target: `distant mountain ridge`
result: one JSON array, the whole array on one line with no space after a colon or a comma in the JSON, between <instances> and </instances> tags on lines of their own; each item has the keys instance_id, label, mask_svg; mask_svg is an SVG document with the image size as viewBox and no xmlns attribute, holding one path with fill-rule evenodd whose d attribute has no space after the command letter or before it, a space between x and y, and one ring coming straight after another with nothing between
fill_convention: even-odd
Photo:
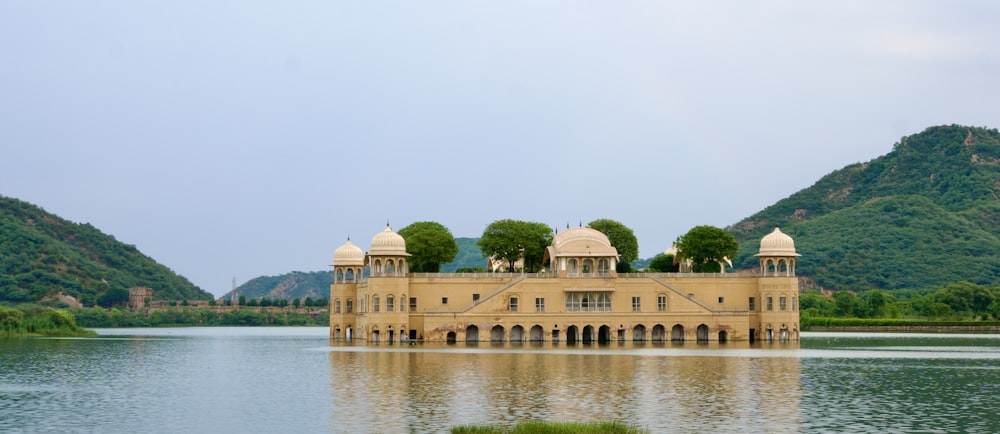
<instances>
[{"instance_id":1,"label":"distant mountain ridge","mask_svg":"<svg viewBox=\"0 0 1000 434\"><path fill-rule=\"evenodd\" d=\"M307 272L295 271L290 273L274 276L263 276L252 279L220 297L222 299L238 299L241 295L248 299L255 299L263 297L271 299L304 300L308 297L316 299L329 297L330 285L333 280L332 271L325 271Z\"/></svg>"},{"instance_id":2,"label":"distant mountain ridge","mask_svg":"<svg viewBox=\"0 0 1000 434\"><path fill-rule=\"evenodd\" d=\"M58 294L72 297L90 307L102 296L113 290L122 291L135 286L152 287L155 300L210 300L212 296L173 271L140 252L133 246L119 242L112 236L103 233L91 225L74 223L47 212L37 206L17 199L0 196L0 302L14 303L33 302L54 298Z\"/></svg>"},{"instance_id":3,"label":"distant mountain ridge","mask_svg":"<svg viewBox=\"0 0 1000 434\"><path fill-rule=\"evenodd\" d=\"M797 275L812 277L823 288L856 290L879 289L924 289L964 280L984 285L1000 285L1000 133L995 129L950 125L929 128L920 133L902 138L889 153L868 162L854 164L828 174L812 185L727 228L740 241L739 268L756 267L755 253L761 237L777 226L795 239L797 250L803 255L797 266Z\"/></svg>"}]
</instances>

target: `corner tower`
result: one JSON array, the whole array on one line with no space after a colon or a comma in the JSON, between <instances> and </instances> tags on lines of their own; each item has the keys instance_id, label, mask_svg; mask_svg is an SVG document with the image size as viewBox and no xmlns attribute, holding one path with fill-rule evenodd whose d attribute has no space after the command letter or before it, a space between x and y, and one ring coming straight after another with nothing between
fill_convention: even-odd
<instances>
[{"instance_id":1,"label":"corner tower","mask_svg":"<svg viewBox=\"0 0 1000 434\"><path fill-rule=\"evenodd\" d=\"M755 255L760 259L760 277L758 281L758 296L761 301L758 330L761 338L767 341L778 339L782 341L799 340L800 322L798 299L798 280L795 276L795 262L800 255L796 252L793 239L776 227L772 232L761 239L759 253Z\"/></svg>"},{"instance_id":2,"label":"corner tower","mask_svg":"<svg viewBox=\"0 0 1000 434\"><path fill-rule=\"evenodd\" d=\"M349 237L346 242L335 250L332 266L334 280L330 288L330 339L351 339L356 323L354 304L357 297L357 283L363 278L364 255L361 249L351 243Z\"/></svg>"}]
</instances>

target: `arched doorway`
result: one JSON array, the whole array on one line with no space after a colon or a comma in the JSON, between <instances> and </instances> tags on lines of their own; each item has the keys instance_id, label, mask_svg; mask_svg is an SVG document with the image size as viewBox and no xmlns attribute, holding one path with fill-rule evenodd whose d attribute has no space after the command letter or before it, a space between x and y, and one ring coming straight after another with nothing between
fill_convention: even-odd
<instances>
[{"instance_id":1,"label":"arched doorway","mask_svg":"<svg viewBox=\"0 0 1000 434\"><path fill-rule=\"evenodd\" d=\"M510 343L520 343L524 342L524 328L520 325L516 325L511 328L510 335Z\"/></svg>"},{"instance_id":2,"label":"arched doorway","mask_svg":"<svg viewBox=\"0 0 1000 434\"><path fill-rule=\"evenodd\" d=\"M376 344L380 343L380 337L379 330L375 329L372 332L372 342Z\"/></svg>"},{"instance_id":3,"label":"arched doorway","mask_svg":"<svg viewBox=\"0 0 1000 434\"><path fill-rule=\"evenodd\" d=\"M727 331L723 331L725 330L719 332L718 336L718 340L720 343L724 343L728 341L728 335Z\"/></svg>"},{"instance_id":4,"label":"arched doorway","mask_svg":"<svg viewBox=\"0 0 1000 434\"><path fill-rule=\"evenodd\" d=\"M597 339L599 344L608 343L611 341L611 331L610 327L606 325L601 325L598 330L598 335Z\"/></svg>"},{"instance_id":5,"label":"arched doorway","mask_svg":"<svg viewBox=\"0 0 1000 434\"><path fill-rule=\"evenodd\" d=\"M446 340L448 344L452 344L456 343L456 333L452 331L447 333Z\"/></svg>"},{"instance_id":6,"label":"arched doorway","mask_svg":"<svg viewBox=\"0 0 1000 434\"><path fill-rule=\"evenodd\" d=\"M466 343L479 343L479 331L478 327L474 325L469 325L466 330Z\"/></svg>"},{"instance_id":7,"label":"arched doorway","mask_svg":"<svg viewBox=\"0 0 1000 434\"><path fill-rule=\"evenodd\" d=\"M677 325L673 326L671 332L671 341L678 341L683 342L685 339L685 334L684 327L678 323Z\"/></svg>"},{"instance_id":8,"label":"arched doorway","mask_svg":"<svg viewBox=\"0 0 1000 434\"><path fill-rule=\"evenodd\" d=\"M504 327L499 325L495 325L491 330L490 335L490 341L497 343L505 341L505 331Z\"/></svg>"},{"instance_id":9,"label":"arched doorway","mask_svg":"<svg viewBox=\"0 0 1000 434\"><path fill-rule=\"evenodd\" d=\"M656 343L662 343L667 341L667 335L666 330L664 326L660 324L658 324L653 327L652 332L652 341Z\"/></svg>"},{"instance_id":10,"label":"arched doorway","mask_svg":"<svg viewBox=\"0 0 1000 434\"><path fill-rule=\"evenodd\" d=\"M351 341L352 339L352 329L351 327L347 327L345 333L345 338L347 341Z\"/></svg>"},{"instance_id":11,"label":"arched doorway","mask_svg":"<svg viewBox=\"0 0 1000 434\"><path fill-rule=\"evenodd\" d=\"M644 325L639 324L639 325L634 326L633 330L633 334L632 341L635 343L641 343L646 341L646 329Z\"/></svg>"},{"instance_id":12,"label":"arched doorway","mask_svg":"<svg viewBox=\"0 0 1000 434\"><path fill-rule=\"evenodd\" d=\"M568 327L566 333L566 343L571 345L577 343L579 337L578 334L578 326L573 325Z\"/></svg>"},{"instance_id":13,"label":"arched doorway","mask_svg":"<svg viewBox=\"0 0 1000 434\"><path fill-rule=\"evenodd\" d=\"M540 342L544 340L544 332L543 328L539 325L534 325L530 330L530 342Z\"/></svg>"},{"instance_id":14,"label":"arched doorway","mask_svg":"<svg viewBox=\"0 0 1000 434\"><path fill-rule=\"evenodd\" d=\"M591 344L594 340L594 327L591 325L586 325L583 329L582 344Z\"/></svg>"},{"instance_id":15,"label":"arched doorway","mask_svg":"<svg viewBox=\"0 0 1000 434\"><path fill-rule=\"evenodd\" d=\"M708 342L709 338L709 328L706 324L702 324L697 327L696 336L697 342Z\"/></svg>"}]
</instances>

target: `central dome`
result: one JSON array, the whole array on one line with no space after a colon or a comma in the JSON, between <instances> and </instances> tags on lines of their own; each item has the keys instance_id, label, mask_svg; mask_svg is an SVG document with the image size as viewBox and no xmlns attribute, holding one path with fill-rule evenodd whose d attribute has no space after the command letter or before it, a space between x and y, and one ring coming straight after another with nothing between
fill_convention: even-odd
<instances>
[{"instance_id":1,"label":"central dome","mask_svg":"<svg viewBox=\"0 0 1000 434\"><path fill-rule=\"evenodd\" d=\"M568 229L555 235L552 243L553 253L552 257L569 255L578 256L594 256L617 257L617 251L611 244L608 237L603 233L597 230L587 227L577 227Z\"/></svg>"},{"instance_id":2,"label":"central dome","mask_svg":"<svg viewBox=\"0 0 1000 434\"><path fill-rule=\"evenodd\" d=\"M405 241L403 237L393 231L388 224L383 231L375 235L371 241L369 255L386 255L407 256L405 245Z\"/></svg>"}]
</instances>

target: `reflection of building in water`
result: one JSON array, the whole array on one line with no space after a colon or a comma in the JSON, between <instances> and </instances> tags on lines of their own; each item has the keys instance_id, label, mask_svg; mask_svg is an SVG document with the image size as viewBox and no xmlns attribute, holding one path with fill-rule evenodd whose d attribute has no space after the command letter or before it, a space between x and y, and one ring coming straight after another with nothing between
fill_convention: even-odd
<instances>
[{"instance_id":1,"label":"reflection of building in water","mask_svg":"<svg viewBox=\"0 0 1000 434\"><path fill-rule=\"evenodd\" d=\"M605 234L590 228L572 228L556 234L542 261L550 271L541 273L410 273L404 239L387 227L373 238L367 254L349 241L335 250L333 263L335 282L331 285L330 338L394 343L412 340L481 342L514 342L537 341L576 343L627 341L639 342L654 341L797 340L799 330L798 285L795 273L796 254L793 239L776 228L760 241L760 269L753 273L650 273L618 274L615 270L618 255Z\"/></svg>"},{"instance_id":2,"label":"reflection of building in water","mask_svg":"<svg viewBox=\"0 0 1000 434\"><path fill-rule=\"evenodd\" d=\"M332 416L339 432L359 432L378 426L379 432L444 432L454 426L478 423L512 423L525 420L618 420L646 428L653 432L797 432L801 430L802 388L801 359L776 351L754 350L757 354L737 356L726 347L746 345L710 343L700 347L685 346L690 353L678 356L672 345L645 345L645 354L586 348L565 350L565 346L546 343L535 348L530 345L447 345L430 343L417 347L389 348L362 344L337 346L330 353ZM794 348L796 343L775 343L763 346ZM458 347L468 351L438 351ZM557 345L565 351L551 351Z\"/></svg>"}]
</instances>

